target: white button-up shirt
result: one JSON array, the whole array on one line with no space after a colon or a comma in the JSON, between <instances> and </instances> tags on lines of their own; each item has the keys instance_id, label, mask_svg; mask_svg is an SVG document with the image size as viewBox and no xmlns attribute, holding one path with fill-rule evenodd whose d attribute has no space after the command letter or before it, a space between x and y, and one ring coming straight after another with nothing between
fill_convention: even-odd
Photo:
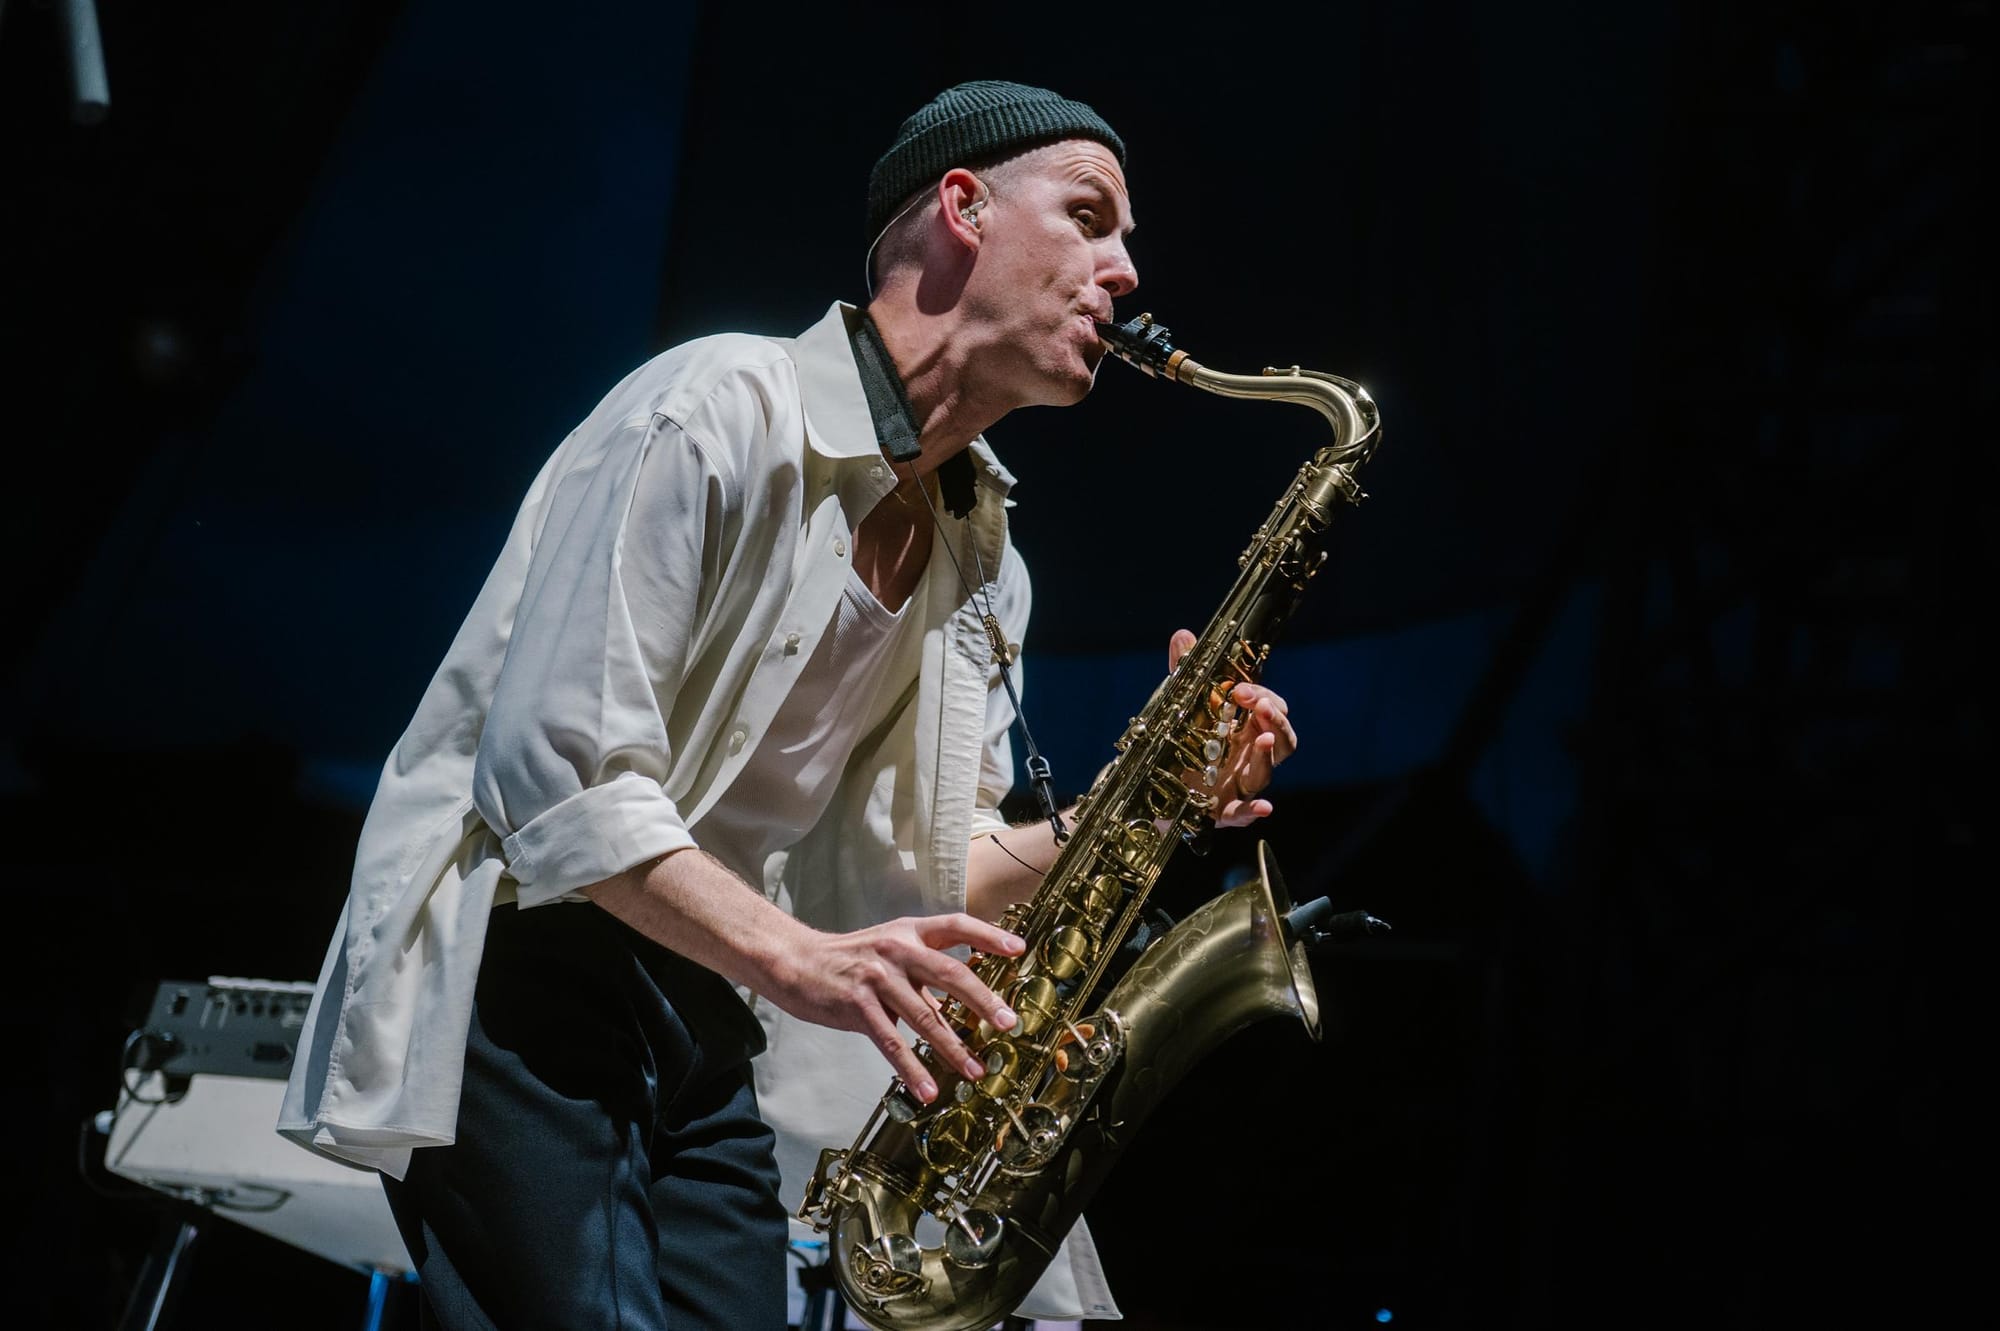
<instances>
[{"instance_id":1,"label":"white button-up shirt","mask_svg":"<svg viewBox=\"0 0 2000 1331\"><path fill-rule=\"evenodd\" d=\"M277 1127L302 1145L401 1177L412 1149L453 1141L473 993L491 908L511 898L525 909L556 901L664 853L699 844L701 818L723 798L757 799L735 781L835 611L854 526L895 483L881 456L848 338L853 309L838 304L796 340L722 334L674 348L633 371L564 441L535 480L493 568L383 772L360 837L349 897L328 951ZM927 577L921 667L891 719L855 750L827 812L796 846L766 862L763 891L808 924L842 932L903 915L962 910L970 838L1004 826L995 809L1013 781L1007 703L979 614L955 575ZM754 1064L767 1116L777 1130L786 1201L795 1204L818 1148L848 1143L890 1076L868 1039L808 1026L749 994L772 1045ZM1006 536L1009 476L981 439L971 446L981 500L967 521L945 520L944 532L969 580L983 564L987 596L1012 642L1021 640L1031 601L1026 573ZM1112 1310L1087 1250L1077 1260L1081 1312Z\"/></svg>"}]
</instances>

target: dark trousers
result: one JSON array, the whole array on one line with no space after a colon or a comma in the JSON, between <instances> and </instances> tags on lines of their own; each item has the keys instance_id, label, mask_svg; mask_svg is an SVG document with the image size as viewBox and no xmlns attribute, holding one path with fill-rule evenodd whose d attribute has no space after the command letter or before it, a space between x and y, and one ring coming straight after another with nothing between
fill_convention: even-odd
<instances>
[{"instance_id":1,"label":"dark trousers","mask_svg":"<svg viewBox=\"0 0 2000 1331\"><path fill-rule=\"evenodd\" d=\"M755 1019L723 979L651 943L594 905L556 903L522 913L509 904L495 909L477 986L455 1144L416 1150L405 1180L384 1180L392 1210L420 1274L424 1326L456 1331L707 1328L780 1331L786 1324L786 1229L768 1128L757 1115L748 1062L764 1043Z\"/></svg>"}]
</instances>

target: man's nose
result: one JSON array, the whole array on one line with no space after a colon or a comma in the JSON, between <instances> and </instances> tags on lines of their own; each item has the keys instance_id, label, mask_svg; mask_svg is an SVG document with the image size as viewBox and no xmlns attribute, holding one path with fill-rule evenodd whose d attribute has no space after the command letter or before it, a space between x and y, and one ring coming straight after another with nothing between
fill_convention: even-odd
<instances>
[{"instance_id":1,"label":"man's nose","mask_svg":"<svg viewBox=\"0 0 2000 1331\"><path fill-rule=\"evenodd\" d=\"M1120 243L1115 245L1112 252L1100 269L1097 283L1112 294L1113 298L1126 296L1136 289L1139 280L1136 267L1124 245Z\"/></svg>"}]
</instances>

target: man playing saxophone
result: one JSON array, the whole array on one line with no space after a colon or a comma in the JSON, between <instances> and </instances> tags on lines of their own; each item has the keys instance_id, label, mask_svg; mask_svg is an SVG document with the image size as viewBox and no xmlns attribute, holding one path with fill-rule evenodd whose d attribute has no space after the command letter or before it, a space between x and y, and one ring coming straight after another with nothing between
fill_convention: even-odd
<instances>
[{"instance_id":1,"label":"man playing saxophone","mask_svg":"<svg viewBox=\"0 0 2000 1331\"><path fill-rule=\"evenodd\" d=\"M1033 892L1053 848L1046 828L1008 829L995 810L1012 781L1013 691L1000 662L1025 635L1029 582L1007 533L1008 475L982 433L1017 407L1081 401L1104 353L1096 328L1137 285L1122 141L1090 107L1041 89L987 81L952 87L907 119L868 181L869 303L834 306L796 339L726 334L674 347L626 376L561 444L530 487L505 546L381 776L286 1098L279 1129L308 1147L379 1171L421 1277L428 1326L783 1327L786 1205L795 1202L819 1146L852 1136L891 1069L920 1101L938 1093L898 1023L971 1077L981 1065L937 1013L936 990L1005 1031L1016 1018L951 950L1007 954L1021 944L992 921ZM1218 821L1241 825L1269 814L1262 790L1296 741L1278 695L1246 683L1234 695L1244 720L1213 785ZM1081 1311L1110 1308L1103 1290L1068 1290Z\"/></svg>"}]
</instances>

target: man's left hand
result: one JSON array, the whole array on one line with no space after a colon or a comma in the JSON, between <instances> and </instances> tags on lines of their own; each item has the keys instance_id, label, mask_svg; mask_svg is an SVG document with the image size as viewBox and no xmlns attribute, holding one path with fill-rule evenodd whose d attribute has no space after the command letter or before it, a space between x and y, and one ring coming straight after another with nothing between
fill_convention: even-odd
<instances>
[{"instance_id":1,"label":"man's left hand","mask_svg":"<svg viewBox=\"0 0 2000 1331\"><path fill-rule=\"evenodd\" d=\"M1272 780L1273 769L1295 751L1298 737L1290 724L1286 700L1268 688L1252 683L1238 683L1230 697L1239 709L1236 727L1222 760L1216 764L1217 778L1212 787L1196 779L1191 785L1199 792L1213 796L1212 819L1218 827L1241 827L1269 815L1274 810L1270 801L1259 797ZM1170 672L1198 639L1194 633L1184 629L1173 634L1169 646Z\"/></svg>"}]
</instances>

